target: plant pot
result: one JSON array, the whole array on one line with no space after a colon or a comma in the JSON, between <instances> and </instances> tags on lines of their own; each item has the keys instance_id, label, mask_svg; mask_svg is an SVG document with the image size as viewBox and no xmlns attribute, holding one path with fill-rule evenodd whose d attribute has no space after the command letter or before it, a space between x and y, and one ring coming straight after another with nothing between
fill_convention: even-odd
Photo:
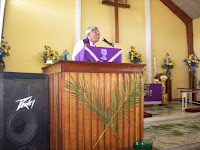
<instances>
[{"instance_id":1,"label":"plant pot","mask_svg":"<svg viewBox=\"0 0 200 150\"><path fill-rule=\"evenodd\" d=\"M0 60L0 71L3 72L4 72L5 68L5 64L3 60L3 57L1 55Z\"/></svg>"},{"instance_id":2,"label":"plant pot","mask_svg":"<svg viewBox=\"0 0 200 150\"><path fill-rule=\"evenodd\" d=\"M152 140L146 139L136 139L133 141L134 149L137 150L152 150L153 142Z\"/></svg>"},{"instance_id":3,"label":"plant pot","mask_svg":"<svg viewBox=\"0 0 200 150\"><path fill-rule=\"evenodd\" d=\"M52 64L53 62L53 60L46 60L46 64Z\"/></svg>"}]
</instances>

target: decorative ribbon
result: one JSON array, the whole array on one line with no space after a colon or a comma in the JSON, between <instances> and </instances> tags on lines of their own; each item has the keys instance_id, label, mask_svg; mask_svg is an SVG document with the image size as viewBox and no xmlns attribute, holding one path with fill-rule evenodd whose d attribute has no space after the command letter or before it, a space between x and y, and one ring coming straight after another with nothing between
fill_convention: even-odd
<instances>
[{"instance_id":1,"label":"decorative ribbon","mask_svg":"<svg viewBox=\"0 0 200 150\"><path fill-rule=\"evenodd\" d=\"M108 59L108 62L112 62L114 60L123 53L120 51L114 55L109 61Z\"/></svg>"},{"instance_id":2,"label":"decorative ribbon","mask_svg":"<svg viewBox=\"0 0 200 150\"><path fill-rule=\"evenodd\" d=\"M90 46L90 43L88 38L87 38L83 40L84 44L84 46Z\"/></svg>"},{"instance_id":3,"label":"decorative ribbon","mask_svg":"<svg viewBox=\"0 0 200 150\"><path fill-rule=\"evenodd\" d=\"M191 63L191 71L193 74L194 70L194 65L195 64Z\"/></svg>"},{"instance_id":4,"label":"decorative ribbon","mask_svg":"<svg viewBox=\"0 0 200 150\"><path fill-rule=\"evenodd\" d=\"M96 61L100 61L92 51L87 47L85 47L85 49L95 60Z\"/></svg>"},{"instance_id":5,"label":"decorative ribbon","mask_svg":"<svg viewBox=\"0 0 200 150\"><path fill-rule=\"evenodd\" d=\"M168 67L167 69L167 73L170 75L171 75L172 67Z\"/></svg>"}]
</instances>

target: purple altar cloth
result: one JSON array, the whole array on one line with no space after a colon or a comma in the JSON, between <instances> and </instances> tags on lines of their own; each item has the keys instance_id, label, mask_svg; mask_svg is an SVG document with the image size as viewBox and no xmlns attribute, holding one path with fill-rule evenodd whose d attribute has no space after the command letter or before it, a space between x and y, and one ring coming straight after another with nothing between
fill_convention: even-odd
<instances>
[{"instance_id":1,"label":"purple altar cloth","mask_svg":"<svg viewBox=\"0 0 200 150\"><path fill-rule=\"evenodd\" d=\"M121 63L122 61L122 53L121 49L115 48L99 47L88 46L84 46L84 48L75 56L75 60L78 61L82 61L89 60L96 61L113 62L117 62Z\"/></svg>"},{"instance_id":2,"label":"purple altar cloth","mask_svg":"<svg viewBox=\"0 0 200 150\"><path fill-rule=\"evenodd\" d=\"M149 84L149 95L145 95L144 98L144 104L161 104L162 98L162 84L156 84L153 83Z\"/></svg>"}]
</instances>

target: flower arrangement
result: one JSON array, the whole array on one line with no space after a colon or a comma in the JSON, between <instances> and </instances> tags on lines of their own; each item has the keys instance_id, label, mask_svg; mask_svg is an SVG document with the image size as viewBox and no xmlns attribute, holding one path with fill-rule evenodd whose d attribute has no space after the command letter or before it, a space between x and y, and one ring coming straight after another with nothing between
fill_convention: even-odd
<instances>
[{"instance_id":1,"label":"flower arrangement","mask_svg":"<svg viewBox=\"0 0 200 150\"><path fill-rule=\"evenodd\" d=\"M155 77L154 77L156 80L156 82L161 81L161 82L165 82L168 78L168 76L164 73L157 73Z\"/></svg>"},{"instance_id":2,"label":"flower arrangement","mask_svg":"<svg viewBox=\"0 0 200 150\"><path fill-rule=\"evenodd\" d=\"M8 44L8 42L4 39L6 38L2 37L1 42L0 53L0 57L9 56L10 56L10 48L11 48Z\"/></svg>"},{"instance_id":3,"label":"flower arrangement","mask_svg":"<svg viewBox=\"0 0 200 150\"><path fill-rule=\"evenodd\" d=\"M46 45L44 46L45 48L45 52L43 52L42 58L43 56L43 61L48 64L52 64L52 62L57 60L61 60L63 58L62 54L60 57L58 53L58 52L50 48L52 47Z\"/></svg>"},{"instance_id":4,"label":"flower arrangement","mask_svg":"<svg viewBox=\"0 0 200 150\"><path fill-rule=\"evenodd\" d=\"M162 66L163 69L167 69L167 74L170 75L171 75L172 68L174 67L174 62L171 58L167 52L166 57L164 57L164 64Z\"/></svg>"},{"instance_id":5,"label":"flower arrangement","mask_svg":"<svg viewBox=\"0 0 200 150\"><path fill-rule=\"evenodd\" d=\"M188 65L190 69L188 70L191 71L193 74L194 70L194 67L198 67L199 62L200 60L195 54L195 53L191 54L190 54L187 59L184 59L184 63L185 61L187 66Z\"/></svg>"},{"instance_id":6,"label":"flower arrangement","mask_svg":"<svg viewBox=\"0 0 200 150\"><path fill-rule=\"evenodd\" d=\"M129 57L130 61L136 64L142 62L141 54L138 54L140 53L136 50L135 49L132 45L131 47L131 51L129 53Z\"/></svg>"}]
</instances>

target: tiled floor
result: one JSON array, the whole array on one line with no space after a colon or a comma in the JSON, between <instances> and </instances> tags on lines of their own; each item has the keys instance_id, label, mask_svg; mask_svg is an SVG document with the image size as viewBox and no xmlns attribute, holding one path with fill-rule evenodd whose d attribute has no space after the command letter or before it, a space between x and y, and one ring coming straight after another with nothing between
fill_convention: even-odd
<instances>
[{"instance_id":1,"label":"tiled floor","mask_svg":"<svg viewBox=\"0 0 200 150\"><path fill-rule=\"evenodd\" d=\"M182 145L185 145L195 143L200 143L200 113L194 113L182 112L181 103L180 101L169 102L167 106L160 106L158 105L150 107L145 107L145 112L152 113L153 115L152 117L144 119L144 138L153 140L153 144L155 148L162 149L167 149L175 147ZM200 105L188 104L188 107L200 107Z\"/></svg>"}]
</instances>

